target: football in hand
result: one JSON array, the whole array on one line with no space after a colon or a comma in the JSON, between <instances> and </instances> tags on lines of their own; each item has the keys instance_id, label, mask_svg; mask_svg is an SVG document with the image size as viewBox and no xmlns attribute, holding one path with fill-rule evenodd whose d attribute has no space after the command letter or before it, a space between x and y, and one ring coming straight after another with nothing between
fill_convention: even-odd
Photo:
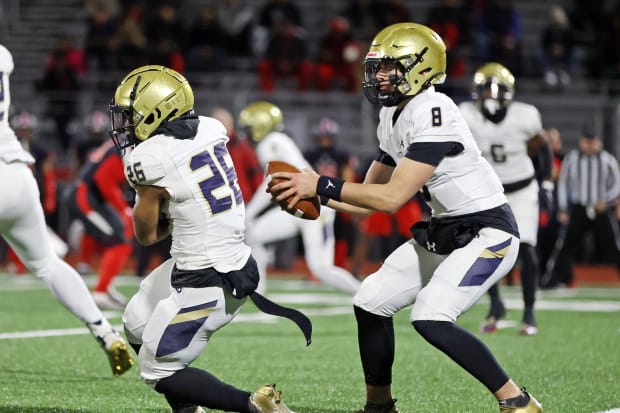
<instances>
[{"instance_id":1,"label":"football in hand","mask_svg":"<svg viewBox=\"0 0 620 413\"><path fill-rule=\"evenodd\" d=\"M320 202L318 196L313 197L300 200L292 209L288 209L288 203L291 201L292 197L287 198L277 202L283 210L299 218L311 220L314 220L318 218L320 214ZM281 161L270 161L267 166L267 174L270 175L276 172L301 172L298 168L288 163ZM270 190L272 186L284 181L283 179L273 178L268 185L268 189L274 198L278 195Z\"/></svg>"}]
</instances>

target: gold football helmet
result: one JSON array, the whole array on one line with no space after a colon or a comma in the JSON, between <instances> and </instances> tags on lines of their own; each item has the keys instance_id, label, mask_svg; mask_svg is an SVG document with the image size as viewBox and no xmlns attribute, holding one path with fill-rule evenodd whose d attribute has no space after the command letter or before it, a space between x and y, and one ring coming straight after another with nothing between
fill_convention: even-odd
<instances>
[{"instance_id":1,"label":"gold football helmet","mask_svg":"<svg viewBox=\"0 0 620 413\"><path fill-rule=\"evenodd\" d=\"M238 119L239 126L247 132L253 141L258 142L262 140L268 134L273 131L279 131L283 129L283 115L279 107L269 102L263 101L255 101L246 106L239 114Z\"/></svg>"},{"instance_id":2,"label":"gold football helmet","mask_svg":"<svg viewBox=\"0 0 620 413\"><path fill-rule=\"evenodd\" d=\"M130 72L120 83L115 92L113 101L110 105L110 115L112 126L110 135L118 149L122 151L128 147L134 146L147 139L162 125L175 119L193 110L194 102L194 95L191 87L185 77L179 73L167 67L155 65L149 65L140 67Z\"/></svg>"},{"instance_id":3,"label":"gold football helmet","mask_svg":"<svg viewBox=\"0 0 620 413\"><path fill-rule=\"evenodd\" d=\"M428 27L417 23L406 22L394 24L383 29L374 38L364 61L365 76L363 87L367 99L374 104L378 103L384 106L395 106L407 96L414 96L434 84L439 84L445 82L446 72L446 47L440 36ZM381 81L377 79L377 74L381 71L393 70L393 74L389 74L390 88L381 87Z\"/></svg>"},{"instance_id":4,"label":"gold football helmet","mask_svg":"<svg viewBox=\"0 0 620 413\"><path fill-rule=\"evenodd\" d=\"M495 62L488 62L476 70L473 77L472 86L472 97L478 104L480 109L484 116L493 121L500 121L505 115L508 106L513 99L515 86L515 79L512 73L506 67L499 63Z\"/></svg>"}]
</instances>

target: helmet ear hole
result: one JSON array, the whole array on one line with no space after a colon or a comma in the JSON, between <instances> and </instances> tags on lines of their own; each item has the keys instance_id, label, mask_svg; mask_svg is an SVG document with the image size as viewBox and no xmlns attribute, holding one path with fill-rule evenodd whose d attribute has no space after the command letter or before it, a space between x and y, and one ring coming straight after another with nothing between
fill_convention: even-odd
<instances>
[{"instance_id":1,"label":"helmet ear hole","mask_svg":"<svg viewBox=\"0 0 620 413\"><path fill-rule=\"evenodd\" d=\"M144 121L145 124L150 125L155 121L155 117L153 113L151 113Z\"/></svg>"}]
</instances>

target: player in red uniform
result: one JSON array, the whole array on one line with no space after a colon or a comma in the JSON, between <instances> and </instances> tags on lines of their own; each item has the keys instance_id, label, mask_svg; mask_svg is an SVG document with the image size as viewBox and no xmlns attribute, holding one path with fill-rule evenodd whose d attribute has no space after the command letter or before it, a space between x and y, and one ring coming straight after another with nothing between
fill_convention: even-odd
<instances>
[{"instance_id":1,"label":"player in red uniform","mask_svg":"<svg viewBox=\"0 0 620 413\"><path fill-rule=\"evenodd\" d=\"M112 287L113 278L123 269L132 251L133 226L131 222L132 209L128 204L123 191L127 188L122 160L112 141L108 140L90 153L86 162L81 168L77 179L70 193L69 200L70 213L75 218L79 219L83 222L86 233L94 238L104 247L99 268L98 281L93 292L93 297L98 305L103 308L123 308L126 303L126 299Z\"/></svg>"}]
</instances>

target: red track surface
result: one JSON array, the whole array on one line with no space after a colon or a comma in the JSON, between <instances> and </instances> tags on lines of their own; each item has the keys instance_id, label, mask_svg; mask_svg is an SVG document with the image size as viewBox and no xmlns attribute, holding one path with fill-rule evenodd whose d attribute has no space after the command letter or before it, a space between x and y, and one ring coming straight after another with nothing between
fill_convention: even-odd
<instances>
[{"instance_id":1,"label":"red track surface","mask_svg":"<svg viewBox=\"0 0 620 413\"><path fill-rule=\"evenodd\" d=\"M601 284L612 285L620 287L620 275L616 269L610 265L579 265L575 267L575 286L590 284ZM283 269L269 268L269 273L274 276L280 278L291 276L297 277L300 274L305 274L308 278L312 278L303 259L300 258L295 260L291 268ZM362 274L366 275L370 274L380 267L380 262L369 262L362 268ZM515 272L515 281L518 281L518 268Z\"/></svg>"}]
</instances>

